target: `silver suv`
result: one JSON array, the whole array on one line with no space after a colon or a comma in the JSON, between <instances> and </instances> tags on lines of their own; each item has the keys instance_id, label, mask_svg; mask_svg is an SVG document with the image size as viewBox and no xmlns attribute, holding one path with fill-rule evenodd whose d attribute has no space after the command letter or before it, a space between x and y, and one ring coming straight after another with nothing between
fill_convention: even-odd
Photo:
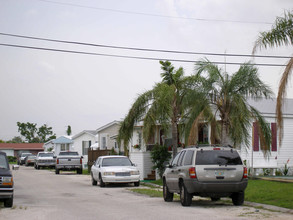
<instances>
[{"instance_id":1,"label":"silver suv","mask_svg":"<svg viewBox=\"0 0 293 220\"><path fill-rule=\"evenodd\" d=\"M193 196L210 197L212 201L216 201L223 197L231 197L234 205L242 205L244 201L244 191L248 185L247 169L244 165L237 151L231 147L207 146L196 146L198 147L188 148L183 150L177 154L170 165L168 165L163 175L163 196L165 201L169 202L173 201L173 193L180 193L180 201L183 206L191 206Z\"/></svg>"}]
</instances>

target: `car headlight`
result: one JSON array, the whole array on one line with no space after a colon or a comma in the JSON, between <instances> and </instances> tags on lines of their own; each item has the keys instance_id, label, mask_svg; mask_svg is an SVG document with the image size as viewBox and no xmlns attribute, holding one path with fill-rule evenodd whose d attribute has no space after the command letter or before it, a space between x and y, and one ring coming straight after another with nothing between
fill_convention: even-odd
<instances>
[{"instance_id":1,"label":"car headlight","mask_svg":"<svg viewBox=\"0 0 293 220\"><path fill-rule=\"evenodd\" d=\"M106 176L115 176L115 172L104 172L103 175Z\"/></svg>"},{"instance_id":2,"label":"car headlight","mask_svg":"<svg viewBox=\"0 0 293 220\"><path fill-rule=\"evenodd\" d=\"M139 171L132 171L131 170L130 175L139 175Z\"/></svg>"},{"instance_id":3,"label":"car headlight","mask_svg":"<svg viewBox=\"0 0 293 220\"><path fill-rule=\"evenodd\" d=\"M13 177L3 177L2 180L2 184L5 185L13 185Z\"/></svg>"}]
</instances>

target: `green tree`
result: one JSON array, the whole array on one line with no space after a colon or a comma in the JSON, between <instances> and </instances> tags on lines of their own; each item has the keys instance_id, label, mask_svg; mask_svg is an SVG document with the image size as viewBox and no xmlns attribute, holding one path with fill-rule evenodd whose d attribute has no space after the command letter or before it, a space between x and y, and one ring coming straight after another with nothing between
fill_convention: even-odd
<instances>
[{"instance_id":1,"label":"green tree","mask_svg":"<svg viewBox=\"0 0 293 220\"><path fill-rule=\"evenodd\" d=\"M165 146L161 146L157 144L156 144L152 150L151 153L151 158L154 165L153 169L158 169L160 177L162 178L165 168L164 163L165 165L165 162L169 161L171 157L171 153L169 153L167 148Z\"/></svg>"},{"instance_id":2,"label":"green tree","mask_svg":"<svg viewBox=\"0 0 293 220\"><path fill-rule=\"evenodd\" d=\"M184 96L190 87L191 77L185 77L184 74L183 68L175 69L169 61L160 61L162 72L161 74L162 82L158 83L150 90L145 92L137 97L124 120L121 124L118 137L118 142L124 141L124 147L126 148L132 136L133 129L136 122L143 121L144 126L143 129L143 137L146 143L147 143L152 134L153 136L154 134L155 125L160 124L164 130L168 130L171 123L173 154L174 157L177 153L178 139L178 126L183 117L183 110ZM123 150L127 153L127 148Z\"/></svg>"},{"instance_id":3,"label":"green tree","mask_svg":"<svg viewBox=\"0 0 293 220\"><path fill-rule=\"evenodd\" d=\"M24 142L20 136L16 136L9 141L6 142L8 143L23 143Z\"/></svg>"},{"instance_id":4,"label":"green tree","mask_svg":"<svg viewBox=\"0 0 293 220\"><path fill-rule=\"evenodd\" d=\"M238 71L230 76L216 65L207 60L203 60L196 63L196 67L197 75L200 79L201 83L201 94L203 95L200 101L204 106L193 115L191 113L189 120L194 123L201 117L203 112L204 118L211 123L220 125L218 131L221 144L226 145L231 143L235 146L245 143L247 147L249 143L249 128L253 120L257 120L261 136L261 148L265 154L270 149L271 137L270 128L260 113L246 101L248 97L256 99L269 98L272 94L271 89L261 81L258 75L258 69L249 63L241 65ZM217 114L221 120L217 123L215 123Z\"/></svg>"},{"instance_id":5,"label":"green tree","mask_svg":"<svg viewBox=\"0 0 293 220\"><path fill-rule=\"evenodd\" d=\"M254 46L253 51L254 55L258 49L266 48L269 47L273 48L274 47L279 47L285 45L285 46L289 45L293 45L293 15L291 11L285 12L283 17L277 17L273 26L270 31L265 32L261 32ZM288 62L286 66L285 70L281 78L279 85L277 100L276 112L277 116L277 124L279 131L279 141L281 144L283 136L283 119L282 110L284 102L284 98L286 97L286 91L290 76L292 74L293 64L293 57L291 57Z\"/></svg>"},{"instance_id":6,"label":"green tree","mask_svg":"<svg viewBox=\"0 0 293 220\"><path fill-rule=\"evenodd\" d=\"M72 126L68 125L66 132L68 136L70 136L72 132L71 127Z\"/></svg>"},{"instance_id":7,"label":"green tree","mask_svg":"<svg viewBox=\"0 0 293 220\"><path fill-rule=\"evenodd\" d=\"M25 123L17 122L18 130L23 137L24 137L27 142L32 143L43 143L56 138L56 136L57 135L53 134L52 127L47 127L47 125L45 124L38 128L37 129L37 124L33 123L28 123L30 122Z\"/></svg>"}]
</instances>

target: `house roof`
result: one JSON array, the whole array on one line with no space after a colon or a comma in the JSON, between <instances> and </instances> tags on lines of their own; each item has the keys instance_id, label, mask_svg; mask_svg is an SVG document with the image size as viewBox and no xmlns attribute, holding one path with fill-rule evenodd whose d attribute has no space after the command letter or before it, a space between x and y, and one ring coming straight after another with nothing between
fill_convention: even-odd
<instances>
[{"instance_id":1,"label":"house roof","mask_svg":"<svg viewBox=\"0 0 293 220\"><path fill-rule=\"evenodd\" d=\"M75 139L79 137L84 134L88 134L94 136L98 133L97 132L96 130L85 130L73 136L72 139Z\"/></svg>"},{"instance_id":2,"label":"house roof","mask_svg":"<svg viewBox=\"0 0 293 220\"><path fill-rule=\"evenodd\" d=\"M57 144L68 144L73 143L73 142L70 137L69 137L62 136L52 141L52 143Z\"/></svg>"},{"instance_id":3,"label":"house roof","mask_svg":"<svg viewBox=\"0 0 293 220\"><path fill-rule=\"evenodd\" d=\"M121 122L116 120L103 126L97 129L96 132L99 132L103 130L116 124L118 124L119 126L120 123Z\"/></svg>"},{"instance_id":4,"label":"house roof","mask_svg":"<svg viewBox=\"0 0 293 220\"><path fill-rule=\"evenodd\" d=\"M16 150L43 150L43 147L44 143L0 143L0 151L1 149L3 150L7 149Z\"/></svg>"},{"instance_id":5,"label":"house roof","mask_svg":"<svg viewBox=\"0 0 293 220\"><path fill-rule=\"evenodd\" d=\"M253 99L249 99L248 102L248 103L254 107L263 114L276 114L276 107L277 99L275 98L271 99L262 99L257 101ZM293 99L285 99L283 111L284 116L285 115L293 115Z\"/></svg>"}]
</instances>

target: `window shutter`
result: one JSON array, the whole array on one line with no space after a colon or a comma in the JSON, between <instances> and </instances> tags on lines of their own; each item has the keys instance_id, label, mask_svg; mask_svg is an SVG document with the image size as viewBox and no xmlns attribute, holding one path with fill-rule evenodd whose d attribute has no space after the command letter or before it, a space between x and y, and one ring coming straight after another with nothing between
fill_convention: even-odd
<instances>
[{"instance_id":1,"label":"window shutter","mask_svg":"<svg viewBox=\"0 0 293 220\"><path fill-rule=\"evenodd\" d=\"M253 150L255 151L259 151L259 137L258 128L258 124L257 122L253 122Z\"/></svg>"},{"instance_id":2,"label":"window shutter","mask_svg":"<svg viewBox=\"0 0 293 220\"><path fill-rule=\"evenodd\" d=\"M276 123L271 123L272 140L272 146L271 150L273 151L277 151L277 128Z\"/></svg>"}]
</instances>

